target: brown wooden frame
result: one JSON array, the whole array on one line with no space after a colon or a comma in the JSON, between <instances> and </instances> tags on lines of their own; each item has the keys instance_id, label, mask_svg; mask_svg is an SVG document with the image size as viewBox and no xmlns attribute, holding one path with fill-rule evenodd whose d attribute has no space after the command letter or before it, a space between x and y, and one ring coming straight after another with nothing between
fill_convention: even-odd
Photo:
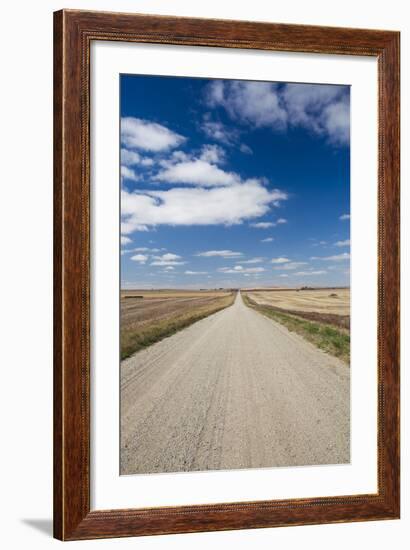
<instances>
[{"instance_id":1,"label":"brown wooden frame","mask_svg":"<svg viewBox=\"0 0 410 550\"><path fill-rule=\"evenodd\" d=\"M64 540L251 528L398 518L400 506L399 479L399 234L399 49L400 36L398 32L217 20L210 20L142 15L64 10L54 13L54 351L54 536ZM90 224L89 197L90 193L89 106L90 45L92 40L100 40L240 48L282 51L373 56L377 58L379 95L378 236L379 279L378 285L378 494L301 499L138 509L91 511L89 494L90 374L89 228Z\"/></svg>"}]
</instances>

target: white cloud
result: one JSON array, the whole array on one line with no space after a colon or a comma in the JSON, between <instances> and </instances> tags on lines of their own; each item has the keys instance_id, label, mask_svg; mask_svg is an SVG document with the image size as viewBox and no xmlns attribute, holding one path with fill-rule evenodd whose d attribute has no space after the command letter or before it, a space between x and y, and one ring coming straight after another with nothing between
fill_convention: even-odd
<instances>
[{"instance_id":1,"label":"white cloud","mask_svg":"<svg viewBox=\"0 0 410 550\"><path fill-rule=\"evenodd\" d=\"M146 158L141 159L141 165L146 166L152 166L154 163L153 159L145 157Z\"/></svg>"},{"instance_id":2,"label":"white cloud","mask_svg":"<svg viewBox=\"0 0 410 550\"><path fill-rule=\"evenodd\" d=\"M308 263L306 262L300 261L302 262L291 262L285 263L279 266L273 267L273 269L278 270L282 270L280 271L287 270L293 270L303 266L308 265Z\"/></svg>"},{"instance_id":3,"label":"white cloud","mask_svg":"<svg viewBox=\"0 0 410 550\"><path fill-rule=\"evenodd\" d=\"M121 245L125 245L131 243L132 241L129 237L123 236L121 236Z\"/></svg>"},{"instance_id":4,"label":"white cloud","mask_svg":"<svg viewBox=\"0 0 410 550\"><path fill-rule=\"evenodd\" d=\"M189 154L182 151L175 151L168 157L157 162L162 168L154 177L157 181L167 183L181 183L193 185L197 185L202 187L227 186L235 184L244 183L239 174L225 170L218 166L225 163L226 159L226 155L225 151L221 146L213 144L204 144L200 151L195 154ZM266 183L265 179L255 180L247 181L258 181L262 184Z\"/></svg>"},{"instance_id":5,"label":"white cloud","mask_svg":"<svg viewBox=\"0 0 410 550\"><path fill-rule=\"evenodd\" d=\"M329 136L330 141L338 145L339 144L343 145L349 143L350 137L350 110L348 101L344 100L341 100L336 103L333 103L325 107L323 115L323 123L325 130Z\"/></svg>"},{"instance_id":6,"label":"white cloud","mask_svg":"<svg viewBox=\"0 0 410 550\"><path fill-rule=\"evenodd\" d=\"M204 187L223 186L227 186L240 183L241 179L238 175L232 172L228 172L223 170L214 164L213 164L201 158L182 162L167 167L156 175L157 180L168 183L183 183L204 186Z\"/></svg>"},{"instance_id":7,"label":"white cloud","mask_svg":"<svg viewBox=\"0 0 410 550\"><path fill-rule=\"evenodd\" d=\"M184 265L187 263L184 261L164 260L156 260L150 263L151 266L171 266Z\"/></svg>"},{"instance_id":8,"label":"white cloud","mask_svg":"<svg viewBox=\"0 0 410 550\"><path fill-rule=\"evenodd\" d=\"M322 275L327 273L327 271L323 270L315 270L311 271L302 271L291 274L294 276L317 276Z\"/></svg>"},{"instance_id":9,"label":"white cloud","mask_svg":"<svg viewBox=\"0 0 410 550\"><path fill-rule=\"evenodd\" d=\"M158 225L234 225L263 216L282 201L287 199L287 194L277 189L269 189L265 178L250 178L243 181L239 174L222 169L219 165L225 162L225 150L218 145L205 144L196 156L177 149L167 157L157 161L161 168L153 178L153 183L160 182L167 184L188 184L187 190L181 186L163 190L137 189L132 192L124 189L122 193L121 209L122 215L122 233L128 234L134 231L147 231ZM127 166L122 165L123 177L137 181L141 178ZM141 157L124 149L126 162L137 162ZM260 227L266 227L267 222L260 222ZM274 225L285 222L280 218Z\"/></svg>"},{"instance_id":10,"label":"white cloud","mask_svg":"<svg viewBox=\"0 0 410 550\"><path fill-rule=\"evenodd\" d=\"M279 277L284 278L286 278L290 276L287 274L280 274Z\"/></svg>"},{"instance_id":11,"label":"white cloud","mask_svg":"<svg viewBox=\"0 0 410 550\"><path fill-rule=\"evenodd\" d=\"M137 248L128 249L124 251L128 253L135 252L146 252L157 253L167 249L154 248L142 247L135 247Z\"/></svg>"},{"instance_id":12,"label":"white cloud","mask_svg":"<svg viewBox=\"0 0 410 550\"><path fill-rule=\"evenodd\" d=\"M193 156L181 150L174 150L168 157L161 160L159 162L160 165L166 167L174 163L191 160Z\"/></svg>"},{"instance_id":13,"label":"white cloud","mask_svg":"<svg viewBox=\"0 0 410 550\"><path fill-rule=\"evenodd\" d=\"M335 246L340 247L350 246L350 239L346 239L348 240L338 241L335 244Z\"/></svg>"},{"instance_id":14,"label":"white cloud","mask_svg":"<svg viewBox=\"0 0 410 550\"><path fill-rule=\"evenodd\" d=\"M137 118L131 117L121 117L121 141L126 147L139 149L156 152L163 151L179 146L186 141L185 137L174 132L160 124Z\"/></svg>"},{"instance_id":15,"label":"white cloud","mask_svg":"<svg viewBox=\"0 0 410 550\"><path fill-rule=\"evenodd\" d=\"M239 149L242 153L250 155L253 154L253 150L247 145L248 144L242 143L239 148Z\"/></svg>"},{"instance_id":16,"label":"white cloud","mask_svg":"<svg viewBox=\"0 0 410 550\"><path fill-rule=\"evenodd\" d=\"M210 85L208 89L207 100L211 106L223 106L231 117L240 121L254 125L257 127L270 126L281 129L286 128L287 116L286 111L280 103L279 97L276 92L277 85L264 82L250 82L228 81L215 80Z\"/></svg>"},{"instance_id":17,"label":"white cloud","mask_svg":"<svg viewBox=\"0 0 410 550\"><path fill-rule=\"evenodd\" d=\"M209 250L211 251L207 251L201 252L196 254L196 256L203 257L213 257L232 258L236 258L241 256L244 254L241 252L237 252L229 250Z\"/></svg>"},{"instance_id":18,"label":"white cloud","mask_svg":"<svg viewBox=\"0 0 410 550\"><path fill-rule=\"evenodd\" d=\"M201 129L205 134L209 138L213 140L218 141L227 145L233 145L237 141L239 137L239 133L237 130L229 128L220 122L218 121L211 121L208 114L201 125Z\"/></svg>"},{"instance_id":19,"label":"white cloud","mask_svg":"<svg viewBox=\"0 0 410 550\"><path fill-rule=\"evenodd\" d=\"M146 157L141 157L136 151L132 151L125 148L121 148L121 167L122 177L126 177L125 173L125 169L131 166L140 165L145 167L152 166L154 163L153 159ZM134 171L130 170L127 174L132 174L133 177L130 179L136 179L137 178Z\"/></svg>"},{"instance_id":20,"label":"white cloud","mask_svg":"<svg viewBox=\"0 0 410 550\"><path fill-rule=\"evenodd\" d=\"M272 242L275 240L271 237L266 238L261 240L262 243L267 243Z\"/></svg>"},{"instance_id":21,"label":"white cloud","mask_svg":"<svg viewBox=\"0 0 410 550\"><path fill-rule=\"evenodd\" d=\"M238 265L233 268L225 267L224 267L217 269L218 272L230 274L252 274L264 272L265 270L263 267L247 268L242 267L244 266Z\"/></svg>"},{"instance_id":22,"label":"white cloud","mask_svg":"<svg viewBox=\"0 0 410 550\"><path fill-rule=\"evenodd\" d=\"M310 275L316 276L317 275L324 275L328 272L323 270L319 270L317 271L298 271L297 273L293 273L291 274L297 277L307 277Z\"/></svg>"},{"instance_id":23,"label":"white cloud","mask_svg":"<svg viewBox=\"0 0 410 550\"><path fill-rule=\"evenodd\" d=\"M133 261L135 261L142 264L145 264L148 259L148 256L143 254L137 254L129 258Z\"/></svg>"},{"instance_id":24,"label":"white cloud","mask_svg":"<svg viewBox=\"0 0 410 550\"><path fill-rule=\"evenodd\" d=\"M175 268L172 266L168 266L164 268L164 271L173 271Z\"/></svg>"},{"instance_id":25,"label":"white cloud","mask_svg":"<svg viewBox=\"0 0 410 550\"><path fill-rule=\"evenodd\" d=\"M346 87L327 85L297 84L288 84L283 87L282 95L288 114L289 123L294 126L301 126L317 134L326 136L333 144L343 145L349 142L350 131L349 98Z\"/></svg>"},{"instance_id":26,"label":"white cloud","mask_svg":"<svg viewBox=\"0 0 410 550\"><path fill-rule=\"evenodd\" d=\"M136 165L140 163L141 159L140 155L136 152L132 151L127 150L129 149L121 148L121 164L125 166L131 166Z\"/></svg>"},{"instance_id":27,"label":"white cloud","mask_svg":"<svg viewBox=\"0 0 410 550\"><path fill-rule=\"evenodd\" d=\"M253 264L260 263L264 261L264 258L262 257L256 257L251 259L245 260L241 260L241 263L244 264Z\"/></svg>"},{"instance_id":28,"label":"white cloud","mask_svg":"<svg viewBox=\"0 0 410 550\"><path fill-rule=\"evenodd\" d=\"M186 275L204 275L208 273L209 272L203 271L192 271L188 270L183 273Z\"/></svg>"},{"instance_id":29,"label":"white cloud","mask_svg":"<svg viewBox=\"0 0 410 550\"><path fill-rule=\"evenodd\" d=\"M350 218L350 214L343 214L338 218L343 221L345 220L349 220Z\"/></svg>"},{"instance_id":30,"label":"white cloud","mask_svg":"<svg viewBox=\"0 0 410 550\"><path fill-rule=\"evenodd\" d=\"M281 264L286 263L291 261L288 258L284 257L279 257L277 258L273 258L271 262L271 263L276 264Z\"/></svg>"},{"instance_id":31,"label":"white cloud","mask_svg":"<svg viewBox=\"0 0 410 550\"><path fill-rule=\"evenodd\" d=\"M181 256L173 253L165 253L165 254L158 256L154 256L154 259L157 260L164 260L168 261L173 260L180 260L181 258Z\"/></svg>"},{"instance_id":32,"label":"white cloud","mask_svg":"<svg viewBox=\"0 0 410 550\"><path fill-rule=\"evenodd\" d=\"M153 260L150 265L153 266L171 266L183 265L187 263L184 261L180 261L182 260L181 256L178 255L173 253L167 253L157 256L153 256Z\"/></svg>"},{"instance_id":33,"label":"white cloud","mask_svg":"<svg viewBox=\"0 0 410 550\"><path fill-rule=\"evenodd\" d=\"M274 227L275 224L272 222L258 222L254 223L250 223L249 225L252 227L260 229L266 229L272 227Z\"/></svg>"},{"instance_id":34,"label":"white cloud","mask_svg":"<svg viewBox=\"0 0 410 550\"><path fill-rule=\"evenodd\" d=\"M145 232L149 231L149 228L145 225L137 223L133 221L122 221L121 224L121 233L123 233L128 234L136 231Z\"/></svg>"},{"instance_id":35,"label":"white cloud","mask_svg":"<svg viewBox=\"0 0 410 550\"><path fill-rule=\"evenodd\" d=\"M137 231L147 231L149 226L164 225L213 225L217 224L230 225L239 224L246 220L262 216L268 212L272 206L277 206L280 201L287 198L287 194L277 189L269 190L257 180L248 180L244 183L232 185L228 187L216 187L211 189L195 188L174 188L162 191L140 190L131 193L123 189L121 196L122 233L127 234Z\"/></svg>"},{"instance_id":36,"label":"white cloud","mask_svg":"<svg viewBox=\"0 0 410 550\"><path fill-rule=\"evenodd\" d=\"M315 260L334 261L342 261L349 260L350 258L350 254L345 252L337 255L333 255L325 257L311 257L311 260Z\"/></svg>"},{"instance_id":37,"label":"white cloud","mask_svg":"<svg viewBox=\"0 0 410 550\"><path fill-rule=\"evenodd\" d=\"M230 117L243 123L257 127L270 127L281 132L290 126L302 127L318 135L324 135L332 144L343 145L349 143L350 127L348 87L325 85L301 84L291 84L279 85L275 83L259 82L233 82L217 80L212 82L208 88L206 98L209 104L214 107L221 106L226 110Z\"/></svg>"},{"instance_id":38,"label":"white cloud","mask_svg":"<svg viewBox=\"0 0 410 550\"><path fill-rule=\"evenodd\" d=\"M126 166L122 165L120 169L121 177L123 179L127 179L133 181L138 181L139 179L135 172L133 170Z\"/></svg>"},{"instance_id":39,"label":"white cloud","mask_svg":"<svg viewBox=\"0 0 410 550\"><path fill-rule=\"evenodd\" d=\"M248 273L260 273L266 271L265 268L259 267L255 267L257 268L245 268L241 271Z\"/></svg>"},{"instance_id":40,"label":"white cloud","mask_svg":"<svg viewBox=\"0 0 410 550\"><path fill-rule=\"evenodd\" d=\"M222 143L229 146L238 146L240 151L244 154L250 155L253 154L253 150L245 143L240 143L240 132L235 128L229 128L219 121L215 121L211 120L211 116L209 113L204 116L204 120L200 127L201 129L209 139Z\"/></svg>"},{"instance_id":41,"label":"white cloud","mask_svg":"<svg viewBox=\"0 0 410 550\"><path fill-rule=\"evenodd\" d=\"M218 145L214 145L206 144L202 148L200 158L205 161L211 163L216 164L225 162L226 155L225 150Z\"/></svg>"},{"instance_id":42,"label":"white cloud","mask_svg":"<svg viewBox=\"0 0 410 550\"><path fill-rule=\"evenodd\" d=\"M264 222L250 223L249 225L252 227L261 229L265 229L277 226L283 224L287 223L287 220L283 218L279 218L274 222Z\"/></svg>"}]
</instances>

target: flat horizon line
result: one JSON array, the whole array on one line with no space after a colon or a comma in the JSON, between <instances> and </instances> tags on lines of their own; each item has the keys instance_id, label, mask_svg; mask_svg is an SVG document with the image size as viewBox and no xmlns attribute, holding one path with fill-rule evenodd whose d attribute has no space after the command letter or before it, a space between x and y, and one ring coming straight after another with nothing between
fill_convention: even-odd
<instances>
[{"instance_id":1,"label":"flat horizon line","mask_svg":"<svg viewBox=\"0 0 410 550\"><path fill-rule=\"evenodd\" d=\"M323 286L302 285L292 286L266 286L242 287L231 285L233 286L219 287L194 287L196 288L188 287L173 287L169 286L165 287L131 287L125 288L121 286L120 291L137 291L159 290L200 291L223 290L256 290L260 289L267 290L271 289L278 290L299 290L303 289L308 290L315 290L350 289L350 285L343 285L335 286L337 285Z\"/></svg>"}]
</instances>

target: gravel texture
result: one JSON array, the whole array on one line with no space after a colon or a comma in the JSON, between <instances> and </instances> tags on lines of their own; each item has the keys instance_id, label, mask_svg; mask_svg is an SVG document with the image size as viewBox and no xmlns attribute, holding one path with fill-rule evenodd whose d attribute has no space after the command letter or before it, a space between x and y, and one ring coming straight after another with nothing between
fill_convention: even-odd
<instances>
[{"instance_id":1,"label":"gravel texture","mask_svg":"<svg viewBox=\"0 0 410 550\"><path fill-rule=\"evenodd\" d=\"M121 363L121 474L237 469L303 465L349 463L350 457L350 369L343 362L326 354L280 325L245 306L239 292L233 305L134 355Z\"/></svg>"}]
</instances>

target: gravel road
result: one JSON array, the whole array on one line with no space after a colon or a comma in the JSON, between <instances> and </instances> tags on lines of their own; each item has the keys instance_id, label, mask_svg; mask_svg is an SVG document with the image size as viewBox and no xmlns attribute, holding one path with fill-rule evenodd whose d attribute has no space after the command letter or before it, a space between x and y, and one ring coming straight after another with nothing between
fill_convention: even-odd
<instances>
[{"instance_id":1,"label":"gravel road","mask_svg":"<svg viewBox=\"0 0 410 550\"><path fill-rule=\"evenodd\" d=\"M190 471L347 463L350 459L350 369L343 362L326 354L280 325L245 306L239 292L233 305L134 355L121 363L121 474Z\"/></svg>"}]
</instances>

